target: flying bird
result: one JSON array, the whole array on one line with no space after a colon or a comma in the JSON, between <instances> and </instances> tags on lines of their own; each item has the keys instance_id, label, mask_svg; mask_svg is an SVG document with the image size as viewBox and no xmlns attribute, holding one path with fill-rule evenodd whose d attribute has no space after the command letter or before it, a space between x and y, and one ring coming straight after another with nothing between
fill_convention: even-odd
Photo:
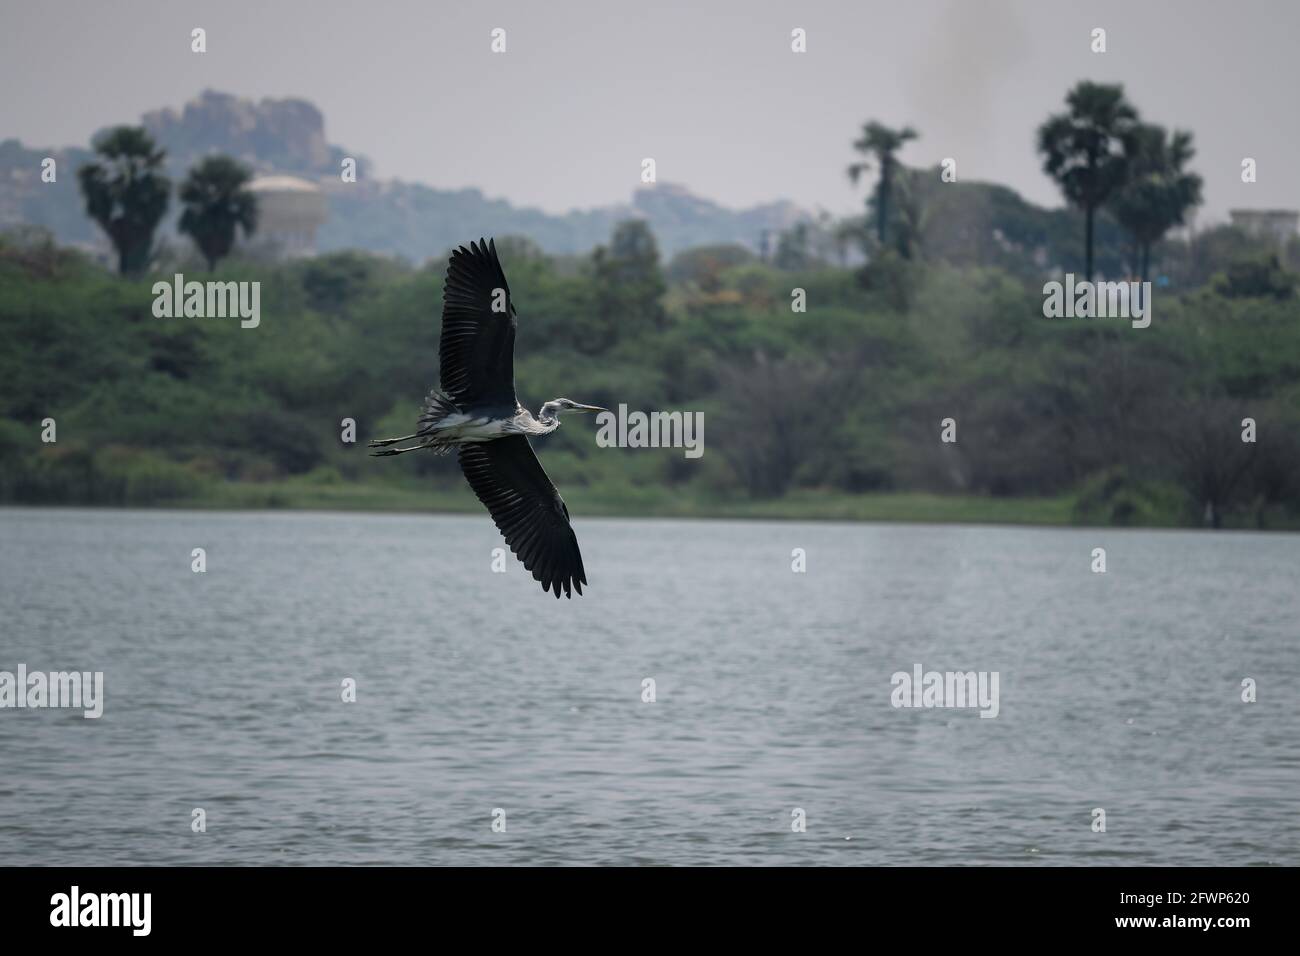
<instances>
[{"instance_id":1,"label":"flying bird","mask_svg":"<svg viewBox=\"0 0 1300 956\"><path fill-rule=\"evenodd\" d=\"M452 252L444 285L440 355L440 387L431 390L424 402L416 432L404 437L370 441L374 456L388 456L426 449L441 454L456 447L462 472L516 556L545 590L570 597L588 582L567 507L530 446L528 435L546 435L559 428L561 411L599 412L607 409L558 398L543 404L536 418L516 399L512 361L518 318L493 241L480 241ZM387 447L410 439L416 443L405 447Z\"/></svg>"}]
</instances>

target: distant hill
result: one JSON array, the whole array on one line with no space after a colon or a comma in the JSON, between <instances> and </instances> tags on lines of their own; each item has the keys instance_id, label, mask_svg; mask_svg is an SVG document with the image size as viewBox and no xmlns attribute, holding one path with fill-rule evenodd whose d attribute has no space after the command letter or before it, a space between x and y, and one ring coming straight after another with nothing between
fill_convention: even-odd
<instances>
[{"instance_id":1,"label":"distant hill","mask_svg":"<svg viewBox=\"0 0 1300 956\"><path fill-rule=\"evenodd\" d=\"M27 223L48 228L60 242L76 245L88 245L100 241L100 231L85 214L75 175L76 168L91 158L90 151L82 148L28 149L15 139L0 140L0 230ZM56 159L57 183L49 184L41 182L41 163L46 156Z\"/></svg>"},{"instance_id":2,"label":"distant hill","mask_svg":"<svg viewBox=\"0 0 1300 956\"><path fill-rule=\"evenodd\" d=\"M234 156L261 173L291 174L320 183L329 196L331 218L318 235L318 247L324 251L355 247L421 262L475 234L525 234L549 253L580 253L608 240L615 222L632 217L647 218L666 256L691 246L735 242L757 248L765 231L776 233L808 216L791 202L776 202L737 212L696 196L683 187L664 183L638 189L630 203L556 215L490 198L477 189L446 190L411 182L372 179L365 156L327 142L321 110L303 99L265 99L258 102L208 90L178 111L170 108L147 112L140 120L166 150L169 174L179 181L198 158L214 152ZM38 150L13 139L0 142L0 228L25 223L47 227L62 243L91 244L102 241L97 229L84 214L74 170L92 156L88 146ZM342 184L339 163L347 155L358 159L359 182ZM58 184L42 184L39 164L46 155L57 159Z\"/></svg>"}]
</instances>

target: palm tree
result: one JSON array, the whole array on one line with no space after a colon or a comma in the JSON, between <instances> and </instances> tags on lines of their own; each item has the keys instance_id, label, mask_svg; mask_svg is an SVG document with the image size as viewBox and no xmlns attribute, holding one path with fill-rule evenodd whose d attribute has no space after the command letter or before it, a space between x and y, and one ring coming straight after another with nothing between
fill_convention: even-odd
<instances>
[{"instance_id":1,"label":"palm tree","mask_svg":"<svg viewBox=\"0 0 1300 956\"><path fill-rule=\"evenodd\" d=\"M896 195L894 202L895 212L895 228L892 242L895 249L902 258L910 260L919 258L922 251L922 242L930 217L927 188L932 189L939 179L929 171L915 170L900 167L900 172L894 184Z\"/></svg>"},{"instance_id":2,"label":"palm tree","mask_svg":"<svg viewBox=\"0 0 1300 956\"><path fill-rule=\"evenodd\" d=\"M245 187L253 178L250 170L230 157L208 156L191 169L179 192L184 209L178 228L193 239L207 261L209 271L214 270L218 260L228 255L234 243L237 227L242 227L246 238L255 231L257 219L257 203L255 195Z\"/></svg>"},{"instance_id":3,"label":"palm tree","mask_svg":"<svg viewBox=\"0 0 1300 956\"><path fill-rule=\"evenodd\" d=\"M1151 248L1169 229L1184 223L1187 212L1201 201L1202 178L1198 174L1186 171L1184 166L1194 155L1191 132L1176 131L1168 138L1164 127L1152 124L1142 124L1136 130L1130 145L1130 174L1124 185L1112 198L1111 207L1118 221L1132 236L1137 254L1139 276L1143 281L1149 278Z\"/></svg>"},{"instance_id":4,"label":"palm tree","mask_svg":"<svg viewBox=\"0 0 1300 956\"><path fill-rule=\"evenodd\" d=\"M119 273L123 275L135 275L145 271L151 256L154 232L166 212L170 198L171 182L161 171L165 154L143 127L119 126L108 131L96 141L95 148L100 158L81 166L78 171L79 184L85 200L87 213L105 231L117 252Z\"/></svg>"},{"instance_id":5,"label":"palm tree","mask_svg":"<svg viewBox=\"0 0 1300 956\"><path fill-rule=\"evenodd\" d=\"M896 155L905 143L918 138L919 134L911 126L895 130L873 121L864 125L862 137L853 144L855 150L870 158L852 164L847 168L850 179L855 185L862 175L871 169L873 159L879 170L879 177L874 195L874 205L876 217L877 239L882 246L886 241L891 191L899 164Z\"/></svg>"},{"instance_id":6,"label":"palm tree","mask_svg":"<svg viewBox=\"0 0 1300 956\"><path fill-rule=\"evenodd\" d=\"M1085 270L1087 279L1091 281L1093 273L1093 238L1095 213L1123 183L1126 177L1132 137L1139 122L1136 109L1125 100L1122 86L1081 81L1066 96L1068 112L1051 116L1038 130L1038 151L1044 155L1044 171L1057 181L1068 201L1082 209L1085 215Z\"/></svg>"}]
</instances>

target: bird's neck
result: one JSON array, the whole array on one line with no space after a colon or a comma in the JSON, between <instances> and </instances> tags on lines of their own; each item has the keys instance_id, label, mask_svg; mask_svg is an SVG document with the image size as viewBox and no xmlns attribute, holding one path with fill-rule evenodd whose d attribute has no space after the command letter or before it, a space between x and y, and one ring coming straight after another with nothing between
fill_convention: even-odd
<instances>
[{"instance_id":1,"label":"bird's neck","mask_svg":"<svg viewBox=\"0 0 1300 956\"><path fill-rule=\"evenodd\" d=\"M558 428L560 424L559 412L558 407L548 402L543 405L534 421L533 434L549 434Z\"/></svg>"}]
</instances>

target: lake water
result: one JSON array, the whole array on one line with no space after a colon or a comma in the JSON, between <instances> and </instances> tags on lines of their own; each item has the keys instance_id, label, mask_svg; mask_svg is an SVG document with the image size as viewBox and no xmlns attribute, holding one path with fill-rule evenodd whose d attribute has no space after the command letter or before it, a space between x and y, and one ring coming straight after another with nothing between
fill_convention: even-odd
<instances>
[{"instance_id":1,"label":"lake water","mask_svg":"<svg viewBox=\"0 0 1300 956\"><path fill-rule=\"evenodd\" d=\"M499 537L486 516L431 516L0 509L0 669L104 671L104 715L96 721L71 710L0 709L0 864L1300 864L1300 535L941 526L576 519L591 586L584 597L556 602L510 559L505 574L491 571ZM999 672L999 714L988 720L973 709L891 707L891 674L924 670ZM1106 548L1107 573L1091 572L1093 547ZM191 571L191 549L206 549L207 572ZM1242 702L1242 679L1257 681L1257 702ZM791 572L794 548L806 551L807 572ZM1092 832L1093 808L1105 809L1106 833ZM191 832L193 809L206 811L206 832ZM343 679L356 680L356 702L342 702ZM804 810L807 832L792 831L793 809ZM643 679L655 680L655 702L642 702ZM505 833L492 830L495 809L505 810Z\"/></svg>"}]
</instances>

